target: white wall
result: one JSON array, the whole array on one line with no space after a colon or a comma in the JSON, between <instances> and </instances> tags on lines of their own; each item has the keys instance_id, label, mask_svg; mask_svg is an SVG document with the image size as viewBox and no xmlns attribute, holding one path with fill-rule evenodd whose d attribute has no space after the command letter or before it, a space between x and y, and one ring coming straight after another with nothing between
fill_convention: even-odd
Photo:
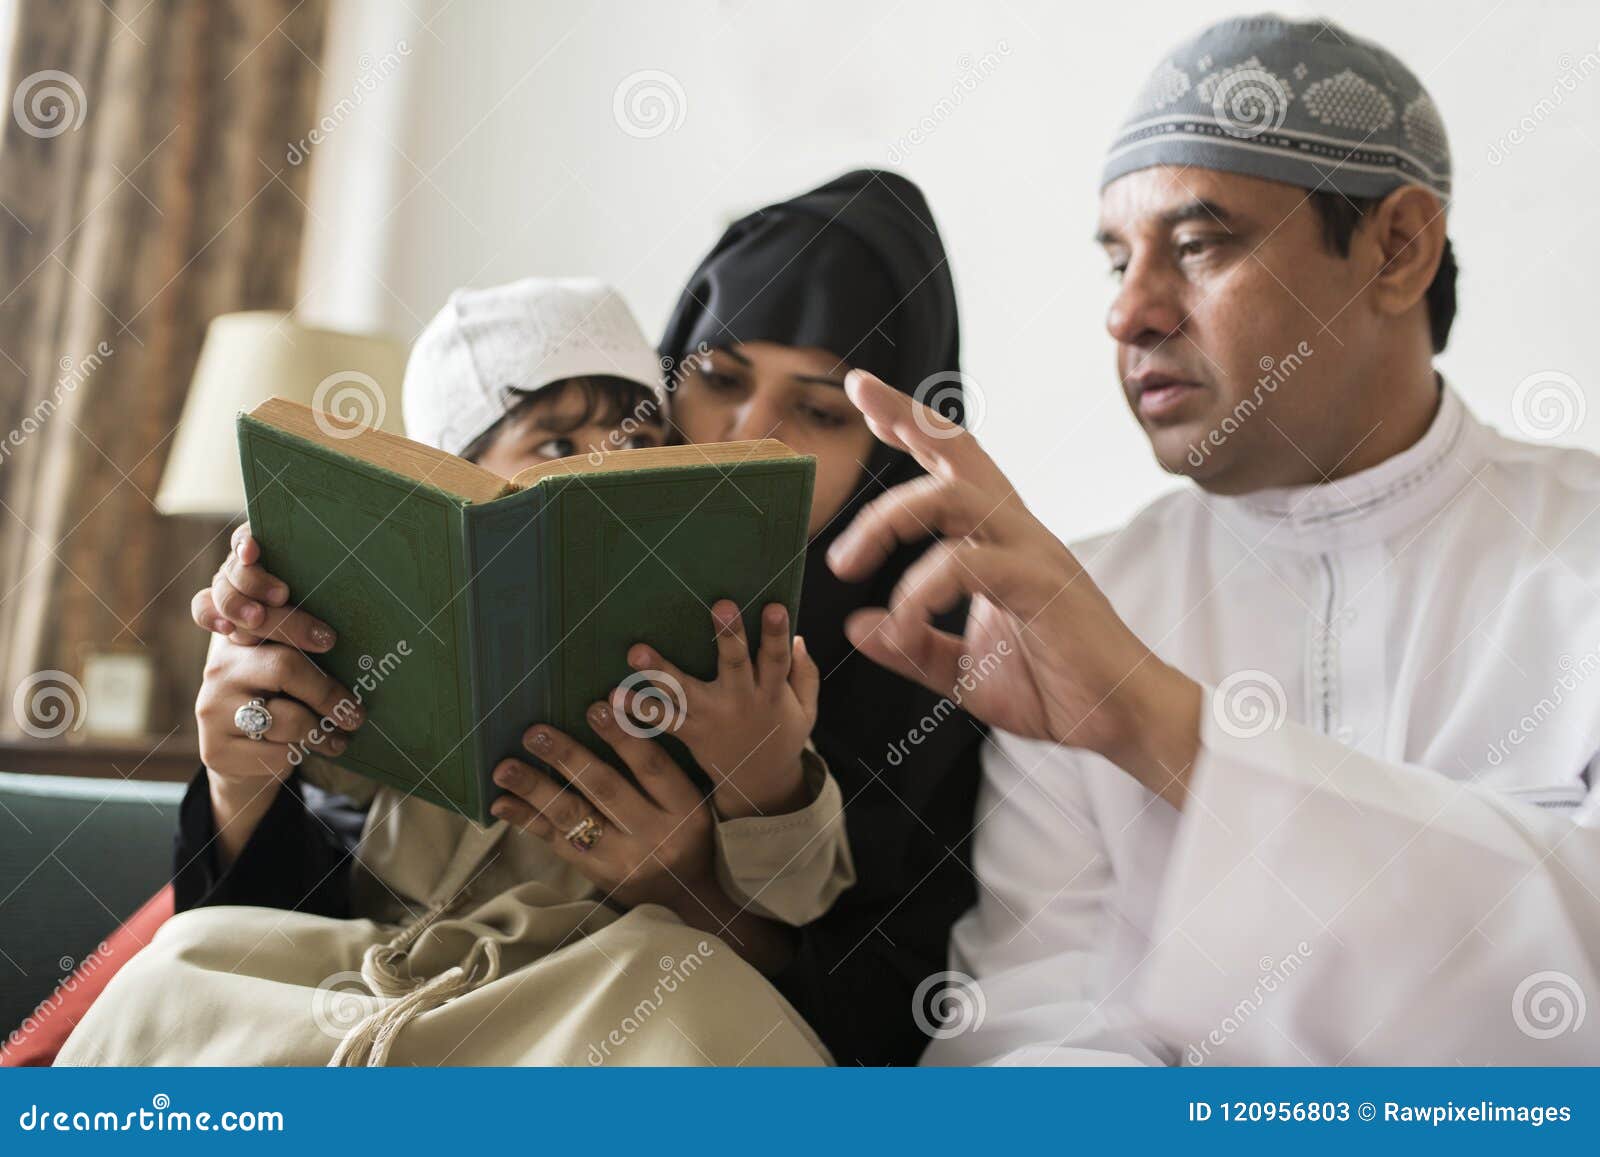
<instances>
[{"instance_id":1,"label":"white wall","mask_svg":"<svg viewBox=\"0 0 1600 1157\"><path fill-rule=\"evenodd\" d=\"M966 366L988 395L982 438L1053 527L1069 537L1114 525L1166 486L1121 398L1101 321L1113 287L1092 240L1100 154L1146 72L1168 46L1212 19L1241 10L1221 3L1142 0L1098 7L1012 0L1000 3L819 0L803 6L763 2L561 3L506 0L339 0L323 107L362 89L312 155L317 166L304 312L319 320L413 335L451 288L536 274L597 274L620 285L651 332L662 324L680 283L729 217L858 165L897 165L925 189L945 232L963 311ZM1591 349L1600 224L1600 5L1588 2L1406 4L1346 0L1280 12L1324 15L1388 45L1421 74L1443 111L1455 152L1457 197L1450 226L1464 270L1458 326L1442 365L1482 416L1509 428L1512 391L1530 373L1559 369L1585 387L1589 416L1570 440L1600 449L1600 373ZM667 72L682 90L682 124L645 140L622 131L612 109L618 84L643 69ZM945 97L960 102L918 145L904 139ZM1527 116L1532 132L1507 150L1503 138Z\"/></svg>"}]
</instances>

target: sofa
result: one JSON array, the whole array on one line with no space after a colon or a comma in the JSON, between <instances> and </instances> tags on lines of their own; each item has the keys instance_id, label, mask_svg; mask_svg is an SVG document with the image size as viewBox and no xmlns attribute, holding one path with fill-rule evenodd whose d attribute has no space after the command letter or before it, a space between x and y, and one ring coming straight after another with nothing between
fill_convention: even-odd
<instances>
[{"instance_id":1,"label":"sofa","mask_svg":"<svg viewBox=\"0 0 1600 1157\"><path fill-rule=\"evenodd\" d=\"M122 962L142 945L171 911L171 855L183 784L0 772L0 1041L12 1045L7 1063L47 1063L54 1050L20 1061L19 1027L27 1023L31 1033L64 1039L62 1019L74 1022ZM49 1034L39 1031L53 1020Z\"/></svg>"}]
</instances>

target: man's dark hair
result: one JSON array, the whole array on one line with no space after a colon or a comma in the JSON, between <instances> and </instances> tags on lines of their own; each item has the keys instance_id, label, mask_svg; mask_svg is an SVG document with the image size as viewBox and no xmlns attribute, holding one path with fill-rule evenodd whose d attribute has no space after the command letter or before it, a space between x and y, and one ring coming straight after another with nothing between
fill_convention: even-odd
<instances>
[{"instance_id":1,"label":"man's dark hair","mask_svg":"<svg viewBox=\"0 0 1600 1157\"><path fill-rule=\"evenodd\" d=\"M499 420L462 451L461 457L474 462L491 447L507 425L522 415L536 400L562 396L569 391L581 391L585 408L562 421L560 429L552 427L553 433L564 434L590 424L619 425L630 416L641 426L657 427L663 424L665 419L660 403L653 391L643 384L632 380L610 375L594 375L564 379L536 390L510 390L518 399Z\"/></svg>"},{"instance_id":2,"label":"man's dark hair","mask_svg":"<svg viewBox=\"0 0 1600 1157\"><path fill-rule=\"evenodd\" d=\"M1316 191L1309 196L1323 223L1325 240L1340 257L1348 256L1353 233L1363 218L1381 202L1382 197L1354 198L1330 191ZM1426 293L1432 349L1437 354L1445 348L1457 307L1456 283L1458 270L1451 243L1446 237L1439 266Z\"/></svg>"}]
</instances>

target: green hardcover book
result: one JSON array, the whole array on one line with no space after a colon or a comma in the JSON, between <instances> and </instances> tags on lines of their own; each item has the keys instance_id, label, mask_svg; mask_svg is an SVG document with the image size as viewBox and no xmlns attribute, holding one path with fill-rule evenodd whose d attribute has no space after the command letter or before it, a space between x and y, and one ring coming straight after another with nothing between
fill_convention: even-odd
<instances>
[{"instance_id":1,"label":"green hardcover book","mask_svg":"<svg viewBox=\"0 0 1600 1157\"><path fill-rule=\"evenodd\" d=\"M615 755L586 724L585 710L633 674L625 659L629 646L643 641L695 678L713 678L717 662L709 606L725 596L743 608L748 638L757 640L761 607L779 601L797 615L816 462L774 440L619 451L537 465L508 480L440 451L277 398L238 417L238 437L250 523L267 569L288 583L293 601L335 628L339 640L317 663L360 697L368 717L336 764L489 824L493 766L508 755L530 760L520 737L533 722L551 723L606 759Z\"/></svg>"}]
</instances>

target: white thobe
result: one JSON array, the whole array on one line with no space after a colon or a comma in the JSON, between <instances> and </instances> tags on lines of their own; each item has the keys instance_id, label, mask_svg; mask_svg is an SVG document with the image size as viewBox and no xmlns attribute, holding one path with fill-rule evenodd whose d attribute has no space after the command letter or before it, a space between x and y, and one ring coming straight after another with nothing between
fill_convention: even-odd
<instances>
[{"instance_id":1,"label":"white thobe","mask_svg":"<svg viewBox=\"0 0 1600 1157\"><path fill-rule=\"evenodd\" d=\"M1075 552L1129 624L1159 656L1206 687L1198 759L1181 813L1097 755L1007 735L988 746L975 849L981 899L953 930L952 968L977 979L957 1019L930 1045L924 1063L1407 1064L1600 1062L1600 655L1600 459L1584 452L1515 442L1478 423L1448 387L1422 441L1379 466L1333 483L1219 499L1192 488L1157 500L1120 531L1076 545Z\"/></svg>"}]
</instances>

